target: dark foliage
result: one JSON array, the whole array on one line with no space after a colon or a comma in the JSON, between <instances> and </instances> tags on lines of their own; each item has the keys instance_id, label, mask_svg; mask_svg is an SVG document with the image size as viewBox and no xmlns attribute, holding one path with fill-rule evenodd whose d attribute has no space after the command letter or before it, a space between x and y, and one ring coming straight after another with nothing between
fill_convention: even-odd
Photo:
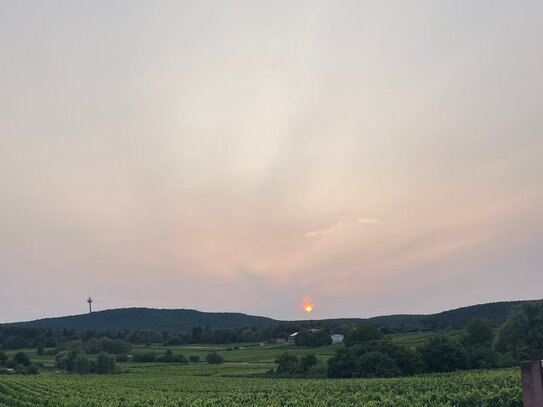
<instances>
[{"instance_id":1,"label":"dark foliage","mask_svg":"<svg viewBox=\"0 0 543 407\"><path fill-rule=\"evenodd\" d=\"M295 344L299 346L316 347L330 345L332 341L329 334L322 330L303 330L298 333L295 340Z\"/></svg>"},{"instance_id":2,"label":"dark foliage","mask_svg":"<svg viewBox=\"0 0 543 407\"><path fill-rule=\"evenodd\" d=\"M379 341L367 341L361 344L347 348L341 347L337 349L335 354L328 362L328 377L386 377L417 374L423 371L423 363L418 353L404 346L396 344L386 340Z\"/></svg>"},{"instance_id":3,"label":"dark foliage","mask_svg":"<svg viewBox=\"0 0 543 407\"><path fill-rule=\"evenodd\" d=\"M345 345L349 347L371 341L383 339L384 335L381 331L376 328L372 326L359 326L354 329L346 336L345 341Z\"/></svg>"},{"instance_id":4,"label":"dark foliage","mask_svg":"<svg viewBox=\"0 0 543 407\"><path fill-rule=\"evenodd\" d=\"M509 352L518 360L523 359L528 357L530 351L543 349L543 300L536 302L529 302L521 304L513 308L505 323L499 329L496 341L496 349L502 352Z\"/></svg>"},{"instance_id":5,"label":"dark foliage","mask_svg":"<svg viewBox=\"0 0 543 407\"><path fill-rule=\"evenodd\" d=\"M419 349L420 354L425 365L425 370L428 372L448 372L467 368L467 359L465 350L458 341L453 340L444 336L437 336L431 338L422 346Z\"/></svg>"},{"instance_id":6,"label":"dark foliage","mask_svg":"<svg viewBox=\"0 0 543 407\"><path fill-rule=\"evenodd\" d=\"M116 373L117 368L116 367L116 361L114 356L110 355L105 352L100 352L97 357L95 367L95 372L99 374L111 374Z\"/></svg>"},{"instance_id":7,"label":"dark foliage","mask_svg":"<svg viewBox=\"0 0 543 407\"><path fill-rule=\"evenodd\" d=\"M13 360L18 364L25 366L30 366L31 362L30 358L29 357L26 353L22 352L18 352L13 356Z\"/></svg>"},{"instance_id":8,"label":"dark foliage","mask_svg":"<svg viewBox=\"0 0 543 407\"><path fill-rule=\"evenodd\" d=\"M208 354L205 359L210 364L221 364L224 362L224 358L216 352L215 352Z\"/></svg>"}]
</instances>

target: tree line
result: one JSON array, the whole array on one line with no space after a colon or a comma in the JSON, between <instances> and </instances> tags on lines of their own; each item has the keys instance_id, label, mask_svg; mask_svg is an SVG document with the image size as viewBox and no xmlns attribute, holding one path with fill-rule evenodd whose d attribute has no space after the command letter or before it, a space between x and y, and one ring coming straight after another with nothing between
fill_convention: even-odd
<instances>
[{"instance_id":1,"label":"tree line","mask_svg":"<svg viewBox=\"0 0 543 407\"><path fill-rule=\"evenodd\" d=\"M519 360L528 359L530 351L543 349L543 302L527 302L514 307L503 325L497 328L487 319L474 319L469 322L464 332L458 339L442 334L432 336L416 347L410 347L393 342L374 326L360 326L353 329L346 336L344 346L338 346L336 352L327 362L326 376L333 378L362 377L384 377L407 376L423 373L447 372L461 370L498 368L518 365ZM276 359L277 367L274 373L295 375L311 373L311 369L316 369L317 362L309 367L294 355L286 353ZM305 342L304 338L316 334L308 331L304 335L298 334L301 342Z\"/></svg>"}]
</instances>

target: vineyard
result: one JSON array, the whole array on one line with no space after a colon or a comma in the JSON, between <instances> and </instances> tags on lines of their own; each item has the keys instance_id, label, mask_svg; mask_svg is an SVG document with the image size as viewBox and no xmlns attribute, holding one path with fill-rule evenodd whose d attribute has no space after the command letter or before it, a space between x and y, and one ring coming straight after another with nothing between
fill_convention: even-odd
<instances>
[{"instance_id":1,"label":"vineyard","mask_svg":"<svg viewBox=\"0 0 543 407\"><path fill-rule=\"evenodd\" d=\"M287 379L251 378L246 375L261 372L267 364L239 362L215 366L205 364L193 365L163 365L141 366L130 364L122 374L106 376L53 373L36 376L0 375L0 407L31 407L35 406L62 407L100 407L195 406L368 406L401 407L444 406L510 407L522 405L518 369L467 372L388 379Z\"/></svg>"}]
</instances>

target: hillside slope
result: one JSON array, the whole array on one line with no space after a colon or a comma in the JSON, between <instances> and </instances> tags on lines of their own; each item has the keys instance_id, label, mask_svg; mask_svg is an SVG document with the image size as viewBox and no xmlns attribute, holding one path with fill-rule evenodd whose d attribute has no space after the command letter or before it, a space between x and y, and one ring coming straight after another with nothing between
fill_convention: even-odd
<instances>
[{"instance_id":1,"label":"hillside slope","mask_svg":"<svg viewBox=\"0 0 543 407\"><path fill-rule=\"evenodd\" d=\"M240 313L221 313L201 312L196 310L178 309L124 308L126 309L114 309L79 315L43 319L32 321L14 323L9 325L29 328L64 329L73 329L77 331L98 331L96 332L152 329L160 331L177 332L185 332L190 331L192 327L197 326L216 328L226 328L267 325L276 322L270 318L248 315Z\"/></svg>"},{"instance_id":2,"label":"hillside slope","mask_svg":"<svg viewBox=\"0 0 543 407\"><path fill-rule=\"evenodd\" d=\"M152 329L160 331L177 332L188 332L193 327L198 326L214 328L231 328L251 326L261 326L279 323L290 323L302 326L346 324L370 324L378 326L389 326L406 330L422 328L439 329L449 326L460 329L464 327L472 318L485 318L496 324L503 322L512 307L526 301L510 301L475 305L428 315L413 315L405 314L381 316L369 318L347 318L316 320L292 321L280 321L265 317L248 315L240 313L214 313L183 309L165 309L135 308L115 309L65 317L49 318L32 321L12 323L6 325L30 328L41 328L57 330L66 329L73 329L77 331L118 331Z\"/></svg>"}]
</instances>

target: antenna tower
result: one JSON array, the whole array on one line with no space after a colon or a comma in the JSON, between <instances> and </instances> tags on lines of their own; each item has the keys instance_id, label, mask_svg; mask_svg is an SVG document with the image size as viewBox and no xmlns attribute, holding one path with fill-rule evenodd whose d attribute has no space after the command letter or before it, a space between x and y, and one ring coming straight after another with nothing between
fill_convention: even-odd
<instances>
[{"instance_id":1,"label":"antenna tower","mask_svg":"<svg viewBox=\"0 0 543 407\"><path fill-rule=\"evenodd\" d=\"M89 307L89 313L92 313L92 303L93 301L91 297L88 297L87 301L86 302L88 303Z\"/></svg>"}]
</instances>

